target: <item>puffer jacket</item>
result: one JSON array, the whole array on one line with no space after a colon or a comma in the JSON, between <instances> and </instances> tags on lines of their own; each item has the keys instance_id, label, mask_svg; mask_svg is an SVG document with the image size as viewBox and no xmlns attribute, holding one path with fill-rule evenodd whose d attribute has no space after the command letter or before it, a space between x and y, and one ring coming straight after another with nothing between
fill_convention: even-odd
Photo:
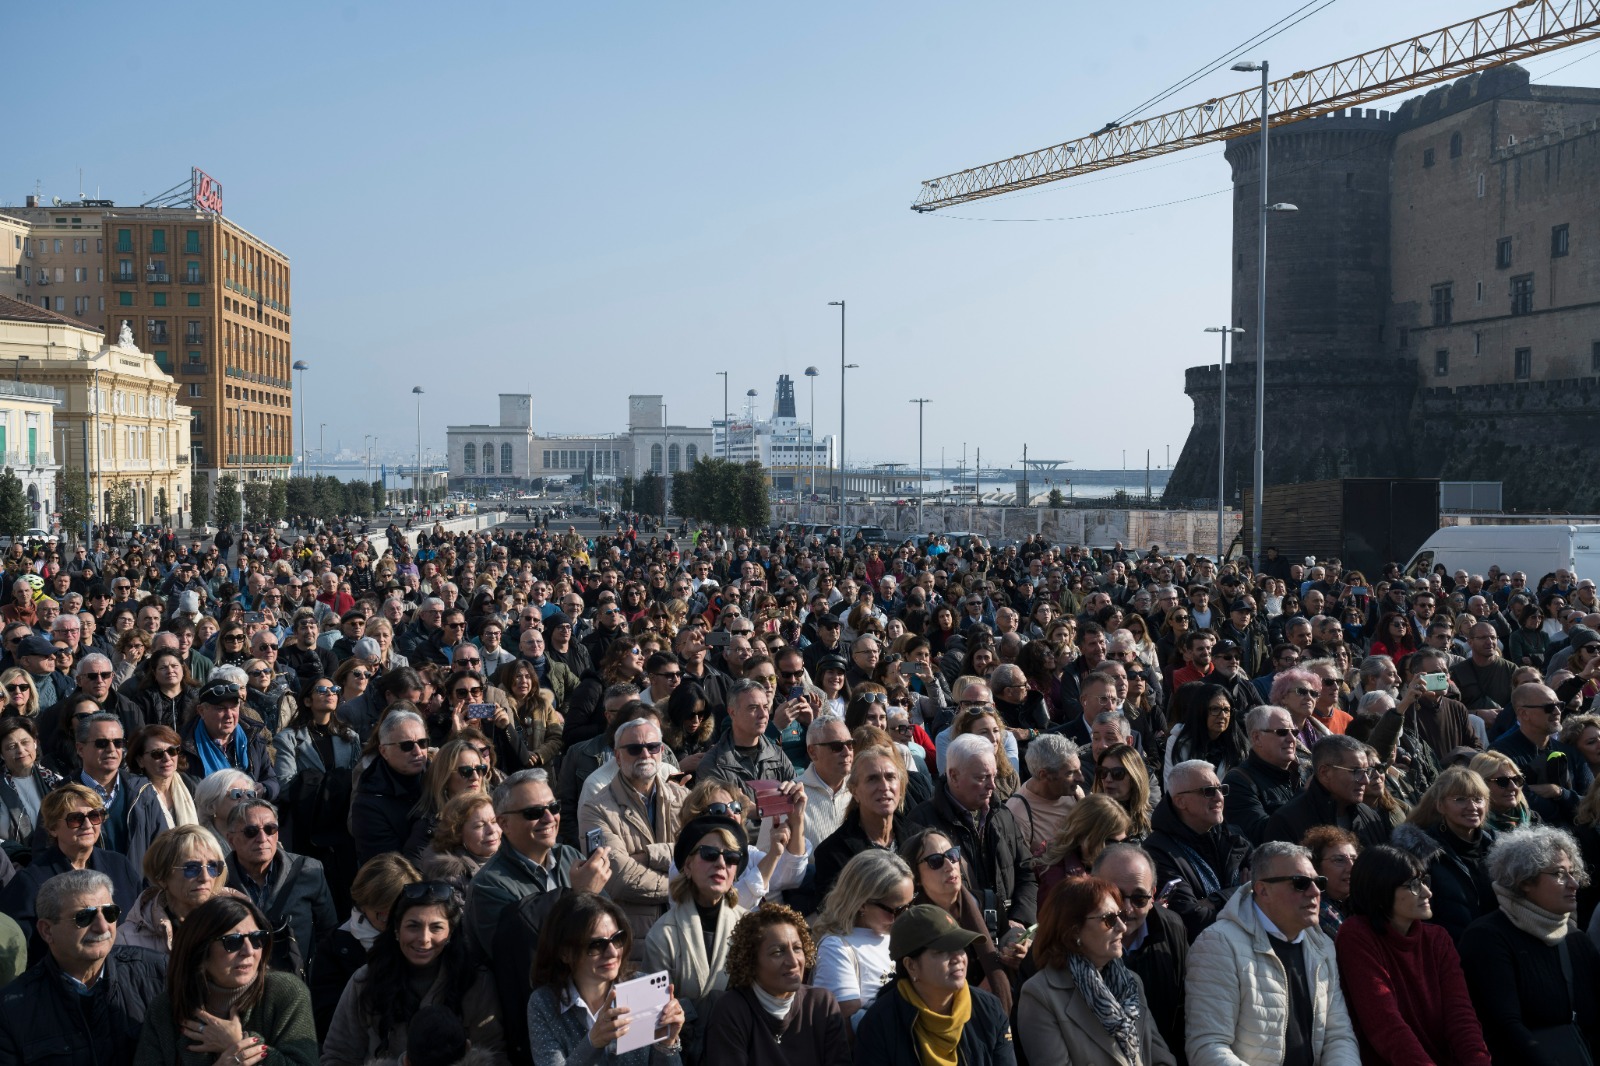
<instances>
[{"instance_id":1,"label":"puffer jacket","mask_svg":"<svg viewBox=\"0 0 1600 1066\"><path fill-rule=\"evenodd\" d=\"M1465 930L1472 922L1498 909L1498 904L1484 859L1497 834L1485 825L1480 831L1480 841L1468 844L1442 825L1428 831L1407 823L1394 829L1391 843L1408 851L1427 864L1432 883L1432 922L1446 929L1458 945Z\"/></svg>"},{"instance_id":2,"label":"puffer jacket","mask_svg":"<svg viewBox=\"0 0 1600 1066\"><path fill-rule=\"evenodd\" d=\"M605 834L604 845L609 849L612 871L605 893L627 913L636 942L640 944L667 907L668 870L671 866L682 808L689 791L670 781L658 781L653 824L649 812L638 794L618 773L604 789L583 802L577 815L581 835L598 828Z\"/></svg>"},{"instance_id":3,"label":"puffer jacket","mask_svg":"<svg viewBox=\"0 0 1600 1066\"><path fill-rule=\"evenodd\" d=\"M1189 973L1207 975L1207 980L1190 983L1186 998L1186 1044L1190 1066L1276 1066L1284 1061L1290 997L1286 973L1255 908L1248 884L1235 891L1212 925L1195 940L1188 957ZM1312 1010L1311 1053L1319 1066L1360 1066L1359 1048L1340 986L1333 942L1316 927L1305 930L1303 946Z\"/></svg>"}]
</instances>

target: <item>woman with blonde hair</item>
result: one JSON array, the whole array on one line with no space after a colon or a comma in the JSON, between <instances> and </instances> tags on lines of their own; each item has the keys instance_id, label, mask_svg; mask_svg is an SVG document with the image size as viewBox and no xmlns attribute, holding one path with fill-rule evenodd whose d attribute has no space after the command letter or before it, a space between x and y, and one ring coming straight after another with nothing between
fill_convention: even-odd
<instances>
[{"instance_id":1,"label":"woman with blonde hair","mask_svg":"<svg viewBox=\"0 0 1600 1066\"><path fill-rule=\"evenodd\" d=\"M1527 826L1538 821L1538 817L1530 808L1523 790L1526 781L1518 766L1509 756L1494 750L1475 755L1467 768L1480 776L1489 787L1489 826L1499 833Z\"/></svg>"},{"instance_id":2,"label":"woman with blonde hair","mask_svg":"<svg viewBox=\"0 0 1600 1066\"><path fill-rule=\"evenodd\" d=\"M450 800L465 793L486 793L486 777L492 768L473 741L458 737L444 743L430 761L424 777L421 797L412 811L414 818L412 833L403 851L407 858L416 863L427 847L444 809Z\"/></svg>"},{"instance_id":3,"label":"woman with blonde hair","mask_svg":"<svg viewBox=\"0 0 1600 1066\"><path fill-rule=\"evenodd\" d=\"M447 882L465 897L468 884L481 866L498 852L502 833L493 809L492 798L488 792L468 791L456 795L445 804L429 844L422 854L418 864L424 880Z\"/></svg>"},{"instance_id":4,"label":"woman with blonde hair","mask_svg":"<svg viewBox=\"0 0 1600 1066\"><path fill-rule=\"evenodd\" d=\"M1039 898L1041 911L1051 891L1060 883L1069 878L1087 875L1094 862L1109 844L1126 842L1131 826L1129 815L1118 802L1103 794L1091 794L1076 804L1063 821L1060 829L1039 860Z\"/></svg>"},{"instance_id":5,"label":"woman with blonde hair","mask_svg":"<svg viewBox=\"0 0 1600 1066\"><path fill-rule=\"evenodd\" d=\"M846 864L857 854L875 848L881 849L898 848L919 829L900 816L908 777L906 769L897 752L887 744L864 746L857 743L853 762L846 780L846 788L851 797L838 829L815 848L813 888L820 895L830 890Z\"/></svg>"},{"instance_id":6,"label":"woman with blonde hair","mask_svg":"<svg viewBox=\"0 0 1600 1066\"><path fill-rule=\"evenodd\" d=\"M554 692L541 686L535 669L527 660L517 659L505 664L496 672L494 683L509 695L512 706L511 711L513 721L520 731L528 753L529 765L538 768L550 768L555 766L563 749L564 717L557 711Z\"/></svg>"},{"instance_id":7,"label":"woman with blonde hair","mask_svg":"<svg viewBox=\"0 0 1600 1066\"><path fill-rule=\"evenodd\" d=\"M1489 848L1498 837L1489 824L1490 791L1482 776L1468 768L1452 766L1443 770L1411 810L1406 822L1394 830L1391 842L1414 854L1427 865L1433 888L1432 921L1446 929L1457 942L1470 923L1496 909L1497 902L1486 861Z\"/></svg>"},{"instance_id":8,"label":"woman with blonde hair","mask_svg":"<svg viewBox=\"0 0 1600 1066\"><path fill-rule=\"evenodd\" d=\"M909 865L896 852L873 849L856 855L845 866L824 899L811 928L816 937L818 954L812 985L828 990L838 1002L841 1011L854 1028L895 969L889 954L889 932L895 918L914 903L915 885Z\"/></svg>"},{"instance_id":9,"label":"woman with blonde hair","mask_svg":"<svg viewBox=\"0 0 1600 1066\"><path fill-rule=\"evenodd\" d=\"M4 686L4 703L0 715L37 718L39 712L37 687L28 672L18 667L12 667L0 672L0 685Z\"/></svg>"},{"instance_id":10,"label":"woman with blonde hair","mask_svg":"<svg viewBox=\"0 0 1600 1066\"><path fill-rule=\"evenodd\" d=\"M1096 761L1091 792L1108 796L1121 806L1129 819L1128 839L1137 843L1152 833L1151 814L1153 806L1150 773L1142 757L1129 744L1119 743L1107 748Z\"/></svg>"},{"instance_id":11,"label":"woman with blonde hair","mask_svg":"<svg viewBox=\"0 0 1600 1066\"><path fill-rule=\"evenodd\" d=\"M216 895L229 894L242 899L242 893L227 888L227 865L214 837L201 826L190 824L170 829L158 835L145 850L142 859L142 873L148 885L124 919L118 930L118 943L154 950L164 955L169 952L175 929L191 911Z\"/></svg>"},{"instance_id":12,"label":"woman with blonde hair","mask_svg":"<svg viewBox=\"0 0 1600 1066\"><path fill-rule=\"evenodd\" d=\"M778 827L768 818L768 831L763 834L753 798L734 782L724 779L710 778L698 783L690 792L679 812L678 821L682 826L701 816L713 815L730 818L744 825L753 821L752 829L760 845L748 848L748 861L736 884L741 900L748 904L756 904L769 894L800 887L811 861L802 837L797 851L788 845L793 838L790 826ZM680 873L677 865L669 865L668 873L669 881Z\"/></svg>"}]
</instances>

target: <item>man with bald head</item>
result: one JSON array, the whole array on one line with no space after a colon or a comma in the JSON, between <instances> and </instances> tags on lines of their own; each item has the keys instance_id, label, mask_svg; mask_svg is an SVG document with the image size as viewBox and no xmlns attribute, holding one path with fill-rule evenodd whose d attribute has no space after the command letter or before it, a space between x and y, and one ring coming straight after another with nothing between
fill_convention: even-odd
<instances>
[{"instance_id":1,"label":"man with bald head","mask_svg":"<svg viewBox=\"0 0 1600 1066\"><path fill-rule=\"evenodd\" d=\"M1167 907L1156 902L1157 885L1154 858L1139 845L1122 843L1109 845L1095 861L1091 874L1116 886L1122 894L1123 963L1143 981L1146 1005L1151 1017L1169 1049L1184 1047L1184 985L1189 939L1182 920Z\"/></svg>"},{"instance_id":2,"label":"man with bald head","mask_svg":"<svg viewBox=\"0 0 1600 1066\"><path fill-rule=\"evenodd\" d=\"M1470 711L1479 712L1491 725L1499 710L1511 704L1513 678L1516 666L1500 656L1498 638L1494 627L1485 620L1473 625L1469 634L1470 656L1451 669L1451 676L1461 694L1461 699Z\"/></svg>"},{"instance_id":3,"label":"man with bald head","mask_svg":"<svg viewBox=\"0 0 1600 1066\"><path fill-rule=\"evenodd\" d=\"M1531 808L1547 823L1559 825L1570 824L1580 798L1572 788L1574 768L1568 765L1562 753L1550 750L1562 726L1562 706L1555 692L1543 683L1528 683L1517 687L1511 695L1511 706L1516 718L1516 728L1492 742L1491 749L1506 755L1516 764L1526 780L1525 791Z\"/></svg>"}]
</instances>

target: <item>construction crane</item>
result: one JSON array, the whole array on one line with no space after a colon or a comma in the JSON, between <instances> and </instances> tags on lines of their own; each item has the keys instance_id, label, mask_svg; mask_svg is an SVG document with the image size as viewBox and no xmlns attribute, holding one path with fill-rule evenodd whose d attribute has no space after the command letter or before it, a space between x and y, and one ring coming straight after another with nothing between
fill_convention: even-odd
<instances>
[{"instance_id":1,"label":"construction crane","mask_svg":"<svg viewBox=\"0 0 1600 1066\"><path fill-rule=\"evenodd\" d=\"M1600 38L1600 0L1523 0L1513 6L1314 69L1297 72L1269 84L1273 125L1314 117L1536 55ZM921 213L1024 189L1212 142L1230 140L1262 129L1254 87L1198 105L1144 120L1109 123L1085 137L923 182L912 209Z\"/></svg>"}]
</instances>

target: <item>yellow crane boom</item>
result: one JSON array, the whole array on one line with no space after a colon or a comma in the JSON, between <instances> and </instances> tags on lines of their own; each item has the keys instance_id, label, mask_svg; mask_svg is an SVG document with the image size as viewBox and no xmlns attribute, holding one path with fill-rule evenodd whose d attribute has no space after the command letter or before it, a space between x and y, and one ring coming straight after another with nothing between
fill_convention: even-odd
<instances>
[{"instance_id":1,"label":"yellow crane boom","mask_svg":"<svg viewBox=\"0 0 1600 1066\"><path fill-rule=\"evenodd\" d=\"M1311 70L1299 71L1269 84L1273 125L1314 117L1600 37L1600 0L1522 0L1516 5ZM924 212L1007 193L1172 152L1203 143L1232 139L1260 129L1257 86L1185 109L1122 125L1111 123L1089 136L923 182L912 210Z\"/></svg>"}]
</instances>

